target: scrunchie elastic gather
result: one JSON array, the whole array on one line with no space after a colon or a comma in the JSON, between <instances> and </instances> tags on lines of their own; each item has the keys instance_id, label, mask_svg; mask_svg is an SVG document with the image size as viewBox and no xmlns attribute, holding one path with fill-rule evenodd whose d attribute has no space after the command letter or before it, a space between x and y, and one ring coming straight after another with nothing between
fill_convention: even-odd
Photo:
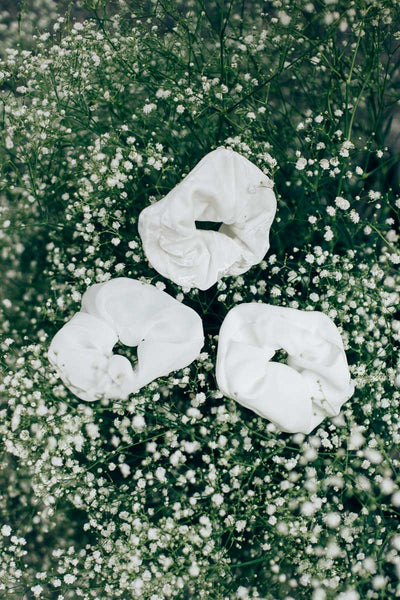
<instances>
[{"instance_id":1,"label":"scrunchie elastic gather","mask_svg":"<svg viewBox=\"0 0 400 600\"><path fill-rule=\"evenodd\" d=\"M216 370L217 382L220 390L227 396L272 422L282 431L309 433L327 417L337 416L343 403L351 397L354 391L354 385L351 379L341 336L333 321L324 314L316 311L305 311L256 303L238 305L229 312L222 325L219 336ZM270 361L279 348L288 353L287 364Z\"/></svg>"},{"instance_id":2,"label":"scrunchie elastic gather","mask_svg":"<svg viewBox=\"0 0 400 600\"><path fill-rule=\"evenodd\" d=\"M139 218L139 231L145 253L150 263L161 275L186 288L207 289L222 277L240 275L262 260L269 247L269 231L276 212L276 198L272 189L273 183L261 170L247 159L230 149L221 147L207 154L185 178L161 200L143 210ZM223 222L218 231L197 229L195 221Z\"/></svg>"},{"instance_id":3,"label":"scrunchie elastic gather","mask_svg":"<svg viewBox=\"0 0 400 600\"><path fill-rule=\"evenodd\" d=\"M155 287L136 280L125 278L117 278L107 282L89 287L82 299L82 308L61 329L54 337L49 348L49 359L58 371L63 382L76 396L85 401L93 401L103 397L113 399L124 399L155 379L187 366L199 355L204 342L202 321L196 312ZM137 364L134 369L126 357L111 352L118 341L127 346L137 346Z\"/></svg>"}]
</instances>

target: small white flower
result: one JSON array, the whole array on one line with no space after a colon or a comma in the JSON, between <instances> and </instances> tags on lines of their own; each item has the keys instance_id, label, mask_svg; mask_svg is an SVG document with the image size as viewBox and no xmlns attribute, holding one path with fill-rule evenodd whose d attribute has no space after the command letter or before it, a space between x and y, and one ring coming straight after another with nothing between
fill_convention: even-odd
<instances>
[{"instance_id":1,"label":"small white flower","mask_svg":"<svg viewBox=\"0 0 400 600\"><path fill-rule=\"evenodd\" d=\"M32 587L31 586L31 590L35 597L39 597L42 593L43 592L43 588L41 585L37 585Z\"/></svg>"},{"instance_id":2,"label":"small white flower","mask_svg":"<svg viewBox=\"0 0 400 600\"><path fill-rule=\"evenodd\" d=\"M166 472L165 468L161 467L158 467L156 470L155 475L157 479L161 482L165 482L166 480Z\"/></svg>"},{"instance_id":3,"label":"small white flower","mask_svg":"<svg viewBox=\"0 0 400 600\"><path fill-rule=\"evenodd\" d=\"M278 17L280 21L283 26L287 26L289 25L291 21L291 17L284 11L278 11Z\"/></svg>"},{"instance_id":4,"label":"small white flower","mask_svg":"<svg viewBox=\"0 0 400 600\"><path fill-rule=\"evenodd\" d=\"M319 163L322 169L324 170L328 170L330 168L330 164L328 159L321 159Z\"/></svg>"},{"instance_id":5,"label":"small white flower","mask_svg":"<svg viewBox=\"0 0 400 600\"><path fill-rule=\"evenodd\" d=\"M11 531L12 531L11 527L7 525L3 525L1 529L1 533L3 535L1 536L8 537L11 535Z\"/></svg>"},{"instance_id":6,"label":"small white flower","mask_svg":"<svg viewBox=\"0 0 400 600\"><path fill-rule=\"evenodd\" d=\"M133 417L132 422L132 427L137 431L141 431L146 427L146 423L144 418L142 415L138 414Z\"/></svg>"},{"instance_id":7,"label":"small white flower","mask_svg":"<svg viewBox=\"0 0 400 600\"><path fill-rule=\"evenodd\" d=\"M360 220L360 216L358 212L353 209L353 210L350 211L350 219L351 219L353 223L357 224Z\"/></svg>"},{"instance_id":8,"label":"small white flower","mask_svg":"<svg viewBox=\"0 0 400 600\"><path fill-rule=\"evenodd\" d=\"M125 463L121 463L119 466L122 476L125 478L129 476L131 472L131 469L129 465Z\"/></svg>"},{"instance_id":9,"label":"small white flower","mask_svg":"<svg viewBox=\"0 0 400 600\"><path fill-rule=\"evenodd\" d=\"M224 500L224 499L222 495L218 493L217 493L213 495L211 499L212 503L216 506L221 506Z\"/></svg>"},{"instance_id":10,"label":"small white flower","mask_svg":"<svg viewBox=\"0 0 400 600\"><path fill-rule=\"evenodd\" d=\"M334 529L338 527L341 521L341 518L339 513L333 512L328 512L326 516L326 523L329 528Z\"/></svg>"},{"instance_id":11,"label":"small white flower","mask_svg":"<svg viewBox=\"0 0 400 600\"><path fill-rule=\"evenodd\" d=\"M349 589L337 595L335 600L358 600L361 598L360 597L357 591L353 589Z\"/></svg>"},{"instance_id":12,"label":"small white flower","mask_svg":"<svg viewBox=\"0 0 400 600\"><path fill-rule=\"evenodd\" d=\"M311 502L307 501L301 505L300 510L301 514L307 517L312 516L316 511L316 506Z\"/></svg>"},{"instance_id":13,"label":"small white flower","mask_svg":"<svg viewBox=\"0 0 400 600\"><path fill-rule=\"evenodd\" d=\"M272 297L277 297L281 296L282 293L280 289L276 286L274 286L271 290L270 294L271 294Z\"/></svg>"},{"instance_id":14,"label":"small white flower","mask_svg":"<svg viewBox=\"0 0 400 600\"><path fill-rule=\"evenodd\" d=\"M99 429L97 425L93 423L90 423L86 425L86 430L88 435L91 439L95 439L100 436L99 432Z\"/></svg>"},{"instance_id":15,"label":"small white flower","mask_svg":"<svg viewBox=\"0 0 400 600\"><path fill-rule=\"evenodd\" d=\"M238 520L235 525L236 530L239 532L243 531L245 529L246 525L246 521L244 520Z\"/></svg>"},{"instance_id":16,"label":"small white flower","mask_svg":"<svg viewBox=\"0 0 400 600\"><path fill-rule=\"evenodd\" d=\"M343 210L348 210L350 207L350 202L346 199L342 197L339 196L335 198L335 203L337 207Z\"/></svg>"},{"instance_id":17,"label":"small white flower","mask_svg":"<svg viewBox=\"0 0 400 600\"><path fill-rule=\"evenodd\" d=\"M380 486L381 493L385 495L388 495L393 493L395 488L395 485L392 479L391 479L387 477L381 481Z\"/></svg>"},{"instance_id":18,"label":"small white flower","mask_svg":"<svg viewBox=\"0 0 400 600\"><path fill-rule=\"evenodd\" d=\"M400 506L400 491L397 491L392 495L391 500L393 506L398 507ZM400 548L400 543L399 545L399 550ZM399 540L400 542L400 538L399 536Z\"/></svg>"},{"instance_id":19,"label":"small white flower","mask_svg":"<svg viewBox=\"0 0 400 600\"><path fill-rule=\"evenodd\" d=\"M199 575L200 571L200 570L197 564L193 562L189 568L189 574L194 577L196 577Z\"/></svg>"},{"instance_id":20,"label":"small white flower","mask_svg":"<svg viewBox=\"0 0 400 600\"><path fill-rule=\"evenodd\" d=\"M149 114L158 107L157 106L155 103L151 103L144 105L143 110L143 111L145 114Z\"/></svg>"},{"instance_id":21,"label":"small white flower","mask_svg":"<svg viewBox=\"0 0 400 600\"><path fill-rule=\"evenodd\" d=\"M323 588L318 588L316 589L315 589L312 596L312 600L326 600L326 593Z\"/></svg>"},{"instance_id":22,"label":"small white flower","mask_svg":"<svg viewBox=\"0 0 400 600\"><path fill-rule=\"evenodd\" d=\"M307 165L307 161L304 157L300 157L297 161L295 166L297 170L304 170Z\"/></svg>"}]
</instances>

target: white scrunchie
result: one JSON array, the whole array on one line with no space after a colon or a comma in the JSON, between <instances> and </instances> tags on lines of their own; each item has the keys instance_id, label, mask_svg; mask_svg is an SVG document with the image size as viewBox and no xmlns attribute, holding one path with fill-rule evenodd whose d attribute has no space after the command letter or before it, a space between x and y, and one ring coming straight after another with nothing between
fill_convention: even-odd
<instances>
[{"instance_id":1,"label":"white scrunchie","mask_svg":"<svg viewBox=\"0 0 400 600\"><path fill-rule=\"evenodd\" d=\"M272 189L273 183L261 170L247 159L231 149L221 147L206 155L186 177L160 201L144 209L139 216L139 231L147 258L157 271L177 284L187 288L208 289L222 277L242 274L263 259L269 247L269 231L276 212L276 198ZM223 222L218 231L196 229L195 221Z\"/></svg>"},{"instance_id":2,"label":"white scrunchie","mask_svg":"<svg viewBox=\"0 0 400 600\"><path fill-rule=\"evenodd\" d=\"M337 416L343 403L351 397L354 391L354 385L351 379L341 336L333 321L324 314L316 311L311 312L257 303L236 305L227 315L222 325L219 336L216 371L218 386L224 394L272 422L282 431L309 433L322 422L326 416ZM277 349L284 349L288 354L287 364L270 361Z\"/></svg>"},{"instance_id":3,"label":"white scrunchie","mask_svg":"<svg viewBox=\"0 0 400 600\"><path fill-rule=\"evenodd\" d=\"M65 385L82 400L93 401L102 397L113 399L124 399L155 379L187 366L198 356L204 343L204 336L201 318L195 311L153 286L136 280L125 278L117 278L107 282L90 286L82 298L82 309L72 317L53 338L49 348L49 360L57 369ZM118 340L128 346L137 346L138 361L135 370L127 358L111 353Z\"/></svg>"}]
</instances>

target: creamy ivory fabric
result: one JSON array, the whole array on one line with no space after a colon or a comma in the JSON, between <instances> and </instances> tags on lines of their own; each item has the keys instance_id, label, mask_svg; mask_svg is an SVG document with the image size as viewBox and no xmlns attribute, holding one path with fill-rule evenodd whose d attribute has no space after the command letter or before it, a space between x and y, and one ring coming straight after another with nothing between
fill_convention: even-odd
<instances>
[{"instance_id":1,"label":"creamy ivory fabric","mask_svg":"<svg viewBox=\"0 0 400 600\"><path fill-rule=\"evenodd\" d=\"M49 360L57 369L65 385L82 400L91 401L101 398L122 399L135 392L155 379L187 366L199 355L204 342L202 321L196 312L155 287L136 280L125 278L118 278L91 286L83 296L81 311L75 314L54 337L49 348ZM129 360L118 354L113 355L112 350L117 341L128 346L137 346L137 364L134 369Z\"/></svg>"},{"instance_id":2,"label":"creamy ivory fabric","mask_svg":"<svg viewBox=\"0 0 400 600\"><path fill-rule=\"evenodd\" d=\"M272 189L273 183L261 170L247 159L230 149L221 147L206 155L186 177L161 200L143 210L139 218L139 231L146 255L150 263L161 275L186 288L207 289L222 277L242 274L263 259L269 247L269 231L276 212L276 198ZM223 222L218 231L197 229L195 221Z\"/></svg>"},{"instance_id":3,"label":"creamy ivory fabric","mask_svg":"<svg viewBox=\"0 0 400 600\"><path fill-rule=\"evenodd\" d=\"M341 337L335 324L324 313L307 311L256 303L238 305L229 312L222 325L219 336L216 371L218 386L224 394L272 422L282 431L309 433L328 416L337 416L343 403L351 397L354 390ZM288 355L287 364L270 361L278 349L284 349Z\"/></svg>"}]
</instances>

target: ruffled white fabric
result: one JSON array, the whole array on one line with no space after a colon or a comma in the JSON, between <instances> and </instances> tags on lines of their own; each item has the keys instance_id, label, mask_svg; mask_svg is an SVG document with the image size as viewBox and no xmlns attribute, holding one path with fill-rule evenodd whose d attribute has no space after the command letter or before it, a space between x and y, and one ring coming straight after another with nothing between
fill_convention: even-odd
<instances>
[{"instance_id":1,"label":"ruffled white fabric","mask_svg":"<svg viewBox=\"0 0 400 600\"><path fill-rule=\"evenodd\" d=\"M229 312L222 325L219 336L216 371L218 386L224 394L272 422L282 431L309 433L327 417L337 416L343 403L351 397L354 391L354 385L351 379L341 336L333 321L321 312L311 312L256 303L238 305ZM278 349L284 349L288 355L287 364L270 361Z\"/></svg>"},{"instance_id":2,"label":"ruffled white fabric","mask_svg":"<svg viewBox=\"0 0 400 600\"><path fill-rule=\"evenodd\" d=\"M125 278L118 278L89 287L83 297L81 311L75 314L54 337L49 348L49 360L57 369L65 385L82 400L93 401L103 397L113 399L124 399L155 379L187 366L199 355L204 342L202 320L196 312L155 287L136 280ZM124 345L137 347L137 364L134 369L129 360L121 355L112 355L112 349L118 340Z\"/></svg>"},{"instance_id":3,"label":"ruffled white fabric","mask_svg":"<svg viewBox=\"0 0 400 600\"><path fill-rule=\"evenodd\" d=\"M240 275L262 260L269 247L269 231L276 212L276 202L272 181L256 166L247 159L230 149L221 147L206 155L186 177L160 201L144 209L139 216L139 231L146 255L150 263L161 275L186 288L207 289L222 277ZM195 221L223 222L218 231L196 229Z\"/></svg>"}]
</instances>

